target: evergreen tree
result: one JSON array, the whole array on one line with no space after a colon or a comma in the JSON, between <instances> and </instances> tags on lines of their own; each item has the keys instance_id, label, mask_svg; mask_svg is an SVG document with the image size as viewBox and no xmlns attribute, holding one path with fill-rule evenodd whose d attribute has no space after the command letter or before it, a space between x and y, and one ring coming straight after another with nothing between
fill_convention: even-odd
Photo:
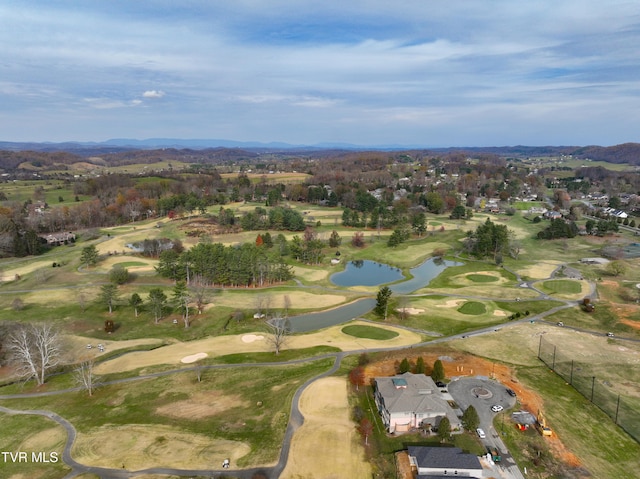
<instances>
[{"instance_id":1,"label":"evergreen tree","mask_svg":"<svg viewBox=\"0 0 640 479\"><path fill-rule=\"evenodd\" d=\"M133 293L130 298L129 301L129 305L133 307L134 311L135 317L138 317L139 310L142 306L143 305L143 301L139 294L137 293Z\"/></svg>"},{"instance_id":2,"label":"evergreen tree","mask_svg":"<svg viewBox=\"0 0 640 479\"><path fill-rule=\"evenodd\" d=\"M376 299L376 305L374 310L376 314L383 317L386 321L388 312L388 305L392 292L389 287L385 286L378 291Z\"/></svg>"},{"instance_id":3,"label":"evergreen tree","mask_svg":"<svg viewBox=\"0 0 640 479\"><path fill-rule=\"evenodd\" d=\"M443 416L438 425L438 430L437 434L441 441L446 441L450 439L451 435L451 425L450 421L447 416Z\"/></svg>"},{"instance_id":4,"label":"evergreen tree","mask_svg":"<svg viewBox=\"0 0 640 479\"><path fill-rule=\"evenodd\" d=\"M99 259L99 255L97 249L95 245L90 245L83 248L81 254L80 258L80 262L88 267L97 264Z\"/></svg>"},{"instance_id":5,"label":"evergreen tree","mask_svg":"<svg viewBox=\"0 0 640 479\"><path fill-rule=\"evenodd\" d=\"M470 431L474 431L478 428L480 423L480 419L478 414L474 406L470 405L463 414L462 419L462 423L465 430Z\"/></svg>"},{"instance_id":6,"label":"evergreen tree","mask_svg":"<svg viewBox=\"0 0 640 479\"><path fill-rule=\"evenodd\" d=\"M167 301L167 297L163 291L159 288L154 288L149 291L149 295L148 300L150 308L154 316L154 320L156 324L162 319L164 309Z\"/></svg>"},{"instance_id":7,"label":"evergreen tree","mask_svg":"<svg viewBox=\"0 0 640 479\"><path fill-rule=\"evenodd\" d=\"M416 362L416 366L415 370L416 374L424 374L425 372L425 365L424 360L422 357L418 357L417 361Z\"/></svg>"},{"instance_id":8,"label":"evergreen tree","mask_svg":"<svg viewBox=\"0 0 640 479\"><path fill-rule=\"evenodd\" d=\"M336 230L333 230L329 239L329 246L333 248L339 247L341 243L341 239L340 236Z\"/></svg>"},{"instance_id":9,"label":"evergreen tree","mask_svg":"<svg viewBox=\"0 0 640 479\"><path fill-rule=\"evenodd\" d=\"M410 371L411 367L409 360L405 357L401 362L399 366L399 374L403 374Z\"/></svg>"},{"instance_id":10,"label":"evergreen tree","mask_svg":"<svg viewBox=\"0 0 640 479\"><path fill-rule=\"evenodd\" d=\"M431 375L432 379L436 382L442 381L446 378L443 364L441 360L437 359L434 363L433 368Z\"/></svg>"},{"instance_id":11,"label":"evergreen tree","mask_svg":"<svg viewBox=\"0 0 640 479\"><path fill-rule=\"evenodd\" d=\"M107 304L110 314L113 310L113 304L118 298L118 294L117 285L112 283L101 286L100 293L100 298L102 302Z\"/></svg>"}]
</instances>

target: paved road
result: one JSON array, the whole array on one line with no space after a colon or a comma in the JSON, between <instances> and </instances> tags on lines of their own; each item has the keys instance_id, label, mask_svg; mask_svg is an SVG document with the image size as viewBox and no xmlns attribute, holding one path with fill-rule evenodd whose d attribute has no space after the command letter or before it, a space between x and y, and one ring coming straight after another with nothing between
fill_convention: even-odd
<instances>
[{"instance_id":1,"label":"paved road","mask_svg":"<svg viewBox=\"0 0 640 479\"><path fill-rule=\"evenodd\" d=\"M495 467L502 472L502 477L506 479L524 479L514 459L509 453L498 432L493 426L493 421L496 416L505 412L495 413L491 411L491 406L500 405L506 410L514 406L516 402L516 398L509 395L504 386L495 381L480 377L464 377L453 380L448 386L449 392L462 411L473 404L480 419L480 427L486 432L486 438L480 440L484 445L494 447L500 452L502 459L500 464Z\"/></svg>"},{"instance_id":2,"label":"paved road","mask_svg":"<svg viewBox=\"0 0 640 479\"><path fill-rule=\"evenodd\" d=\"M204 366L203 369L214 369L248 367L271 367L286 364L296 364L328 358L334 358L334 364L329 370L307 381L295 392L292 402L289 422L286 430L278 463L272 467L237 470L222 469L193 470L169 468L152 468L135 471L87 466L79 463L72 458L71 449L76 438L76 430L69 421L50 411L35 410L23 411L0 407L0 412L11 414L29 414L47 417L61 424L67 433L67 439L61 459L73 469L64 479L69 479L84 473L93 473L103 479L120 479L129 478L144 474L161 474L186 477L193 476L216 477L234 477L240 479L251 479L254 474L261 473L270 478L278 478L286 466L294 432L305 422L298 406L300 396L312 382L332 374L339 369L342 360L346 355L407 349L483 334L489 334L499 329L524 322L541 320L545 317L563 309L575 307L576 302L564 300L563 304L542 313L510 322L498 327L488 327L468 333L438 338L408 347L362 349L346 352L326 354L314 357L279 363L260 363ZM505 409L512 406L515 399L507 395L504 387L494 382L476 378L466 378L452 382L449 388L451 394L463 409L472 403L480 415L482 427L490 434L485 444L496 446L503 453L505 468L510 478L522 479L523 477L492 425L493 413L489 410L493 403L502 404ZM103 384L115 384L135 381L193 370L198 367L192 367L111 381ZM21 394L0 396L0 400L5 399L26 398L62 394L81 389L71 388L65 390L28 394ZM465 392L473 388L473 384L482 385L490 391L492 399L476 397ZM550 299L546 294L526 282L521 286L538 292L540 299ZM496 298L479 298L471 296L449 295L464 299L496 300ZM434 336L435 333L408 328L404 328L422 334ZM595 295L595 285L591 284L591 296ZM519 276L513 272L520 282Z\"/></svg>"}]
</instances>

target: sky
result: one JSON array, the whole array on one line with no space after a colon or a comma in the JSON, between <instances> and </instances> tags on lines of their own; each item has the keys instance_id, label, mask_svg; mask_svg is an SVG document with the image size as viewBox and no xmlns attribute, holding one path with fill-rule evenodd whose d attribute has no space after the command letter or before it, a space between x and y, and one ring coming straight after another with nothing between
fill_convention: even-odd
<instances>
[{"instance_id":1,"label":"sky","mask_svg":"<svg viewBox=\"0 0 640 479\"><path fill-rule=\"evenodd\" d=\"M365 0L151 0L3 0L0 4L0 141L102 141L113 138L158 138L213 139L301 144L344 143L371 147L385 145L432 147L532 145L612 145L640 140L640 1L548 0L525 1L503 0Z\"/></svg>"}]
</instances>

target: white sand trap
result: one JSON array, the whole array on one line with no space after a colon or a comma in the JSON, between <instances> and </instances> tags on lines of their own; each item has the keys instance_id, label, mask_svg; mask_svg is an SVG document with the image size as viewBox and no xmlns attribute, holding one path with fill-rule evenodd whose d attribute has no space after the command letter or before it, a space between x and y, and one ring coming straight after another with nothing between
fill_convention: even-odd
<instances>
[{"instance_id":1,"label":"white sand trap","mask_svg":"<svg viewBox=\"0 0 640 479\"><path fill-rule=\"evenodd\" d=\"M252 334L247 334L242 336L241 340L245 343L251 343L258 340L263 340L265 336Z\"/></svg>"},{"instance_id":2,"label":"white sand trap","mask_svg":"<svg viewBox=\"0 0 640 479\"><path fill-rule=\"evenodd\" d=\"M501 310L495 310L493 314L494 316L501 317L506 317L507 315L507 313L505 311Z\"/></svg>"},{"instance_id":3,"label":"white sand trap","mask_svg":"<svg viewBox=\"0 0 640 479\"><path fill-rule=\"evenodd\" d=\"M440 305L436 305L436 307L446 307L450 308L453 307L457 307L466 302L466 300L462 299L455 299L453 300L449 300L445 303Z\"/></svg>"},{"instance_id":4,"label":"white sand trap","mask_svg":"<svg viewBox=\"0 0 640 479\"><path fill-rule=\"evenodd\" d=\"M412 308L399 308L401 309L396 309L397 312L402 313L404 310L404 313L412 315L419 314L425 312L425 310L424 309Z\"/></svg>"},{"instance_id":5,"label":"white sand trap","mask_svg":"<svg viewBox=\"0 0 640 479\"><path fill-rule=\"evenodd\" d=\"M201 352L199 353L198 353L183 357L181 360L182 363L192 363L204 358L208 356L207 353Z\"/></svg>"}]
</instances>

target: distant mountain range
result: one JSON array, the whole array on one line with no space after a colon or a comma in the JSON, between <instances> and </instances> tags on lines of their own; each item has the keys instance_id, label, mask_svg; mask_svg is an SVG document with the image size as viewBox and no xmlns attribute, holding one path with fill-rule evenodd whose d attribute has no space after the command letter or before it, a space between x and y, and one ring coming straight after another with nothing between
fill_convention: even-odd
<instances>
[{"instance_id":1,"label":"distant mountain range","mask_svg":"<svg viewBox=\"0 0 640 479\"><path fill-rule=\"evenodd\" d=\"M167 148L201 150L218 148L239 149L256 152L275 152L279 151L316 152L324 150L385 151L421 150L436 153L444 153L456 151L474 153L484 153L502 156L525 157L559 155L572 155L578 158L597 160L615 163L627 163L640 166L640 143L627 143L608 147L594 146L532 146L468 147L433 148L411 145L394 145L362 146L345 143L322 143L314 145L297 145L280 142L247 142L219 139L188 139L152 138L143 140L131 139L112 139L102 142L4 142L0 141L0 150L11 151L23 151L27 150L47 152L64 151L83 156L88 156L115 153L131 150L150 150Z\"/></svg>"}]
</instances>

